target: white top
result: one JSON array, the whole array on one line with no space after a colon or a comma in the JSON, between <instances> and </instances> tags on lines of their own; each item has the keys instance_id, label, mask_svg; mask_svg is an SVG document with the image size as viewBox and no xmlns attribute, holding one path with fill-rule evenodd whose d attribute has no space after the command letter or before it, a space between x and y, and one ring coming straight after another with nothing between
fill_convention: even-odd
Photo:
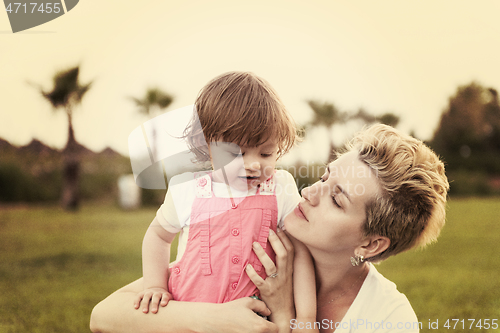
<instances>
[{"instance_id":1,"label":"white top","mask_svg":"<svg viewBox=\"0 0 500 333\"><path fill-rule=\"evenodd\" d=\"M406 296L398 291L395 284L387 279L377 271L375 267L370 263L370 270L356 298L335 331L337 333L368 333L372 332L381 333L394 333L399 332L410 333L419 332L419 325L418 320Z\"/></svg>"},{"instance_id":2,"label":"white top","mask_svg":"<svg viewBox=\"0 0 500 333\"><path fill-rule=\"evenodd\" d=\"M196 197L196 185L192 173L186 173L174 177L171 179L165 200L157 212L156 219L168 232L175 233L182 232L179 236L179 242L176 261L180 260L185 250L188 238L190 218L192 206ZM284 217L290 213L297 206L301 199L294 179L288 171L282 170L277 170L274 176L274 181L276 185L276 194L278 210L278 226L282 228ZM212 181L213 193L217 197L229 198L229 194L226 184ZM231 195L235 198L256 195L257 193L257 187L246 192L231 189Z\"/></svg>"}]
</instances>

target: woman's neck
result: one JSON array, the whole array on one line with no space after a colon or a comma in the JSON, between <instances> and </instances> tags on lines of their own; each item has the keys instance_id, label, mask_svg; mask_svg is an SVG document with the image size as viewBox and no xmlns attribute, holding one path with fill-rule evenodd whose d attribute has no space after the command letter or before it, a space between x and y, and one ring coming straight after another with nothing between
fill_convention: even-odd
<instances>
[{"instance_id":1,"label":"woman's neck","mask_svg":"<svg viewBox=\"0 0 500 333\"><path fill-rule=\"evenodd\" d=\"M367 274L369 269L367 263L362 264L354 267L351 264L350 259L343 256L334 256L331 254L328 255L328 260L321 260L321 255L318 261L313 255L314 260L317 286L318 304L319 306L321 301L332 299L349 291L349 289L359 289Z\"/></svg>"}]
</instances>

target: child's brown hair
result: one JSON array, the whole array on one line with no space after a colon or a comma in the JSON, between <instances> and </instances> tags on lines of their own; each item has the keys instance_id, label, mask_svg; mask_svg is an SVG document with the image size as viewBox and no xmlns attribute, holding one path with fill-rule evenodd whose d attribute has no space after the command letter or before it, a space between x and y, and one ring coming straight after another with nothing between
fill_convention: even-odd
<instances>
[{"instance_id":1,"label":"child's brown hair","mask_svg":"<svg viewBox=\"0 0 500 333\"><path fill-rule=\"evenodd\" d=\"M202 88L195 102L196 111L199 122L195 118L186 130L185 135L191 148L201 162L209 160L208 152L197 148L202 133L207 143L218 141L230 142L243 146L257 146L271 139L276 139L278 146L278 157L282 156L292 148L297 140L297 132L295 124L278 95L268 82L250 72L227 72L215 78Z\"/></svg>"}]
</instances>

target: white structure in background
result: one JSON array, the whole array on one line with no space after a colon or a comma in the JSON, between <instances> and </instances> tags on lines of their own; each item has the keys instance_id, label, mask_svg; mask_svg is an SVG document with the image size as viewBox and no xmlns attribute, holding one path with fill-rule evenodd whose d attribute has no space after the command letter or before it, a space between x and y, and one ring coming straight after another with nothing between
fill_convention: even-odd
<instances>
[{"instance_id":1,"label":"white structure in background","mask_svg":"<svg viewBox=\"0 0 500 333\"><path fill-rule=\"evenodd\" d=\"M123 175L119 177L118 181L119 197L119 203L121 208L126 209L135 209L139 207L141 203L141 188L135 184L134 174L126 174L128 175Z\"/></svg>"},{"instance_id":2,"label":"white structure in background","mask_svg":"<svg viewBox=\"0 0 500 333\"><path fill-rule=\"evenodd\" d=\"M204 170L205 165L195 162L195 155L190 149L184 137L184 132L192 120L196 128L201 128L194 105L189 105L184 107L171 111L165 113L147 121L143 124L132 131L128 138L130 158L135 181L138 186L145 189L166 189L168 183L173 176L185 173ZM202 138L197 143L198 147L208 151L207 142ZM156 141L154 152L151 143Z\"/></svg>"}]
</instances>

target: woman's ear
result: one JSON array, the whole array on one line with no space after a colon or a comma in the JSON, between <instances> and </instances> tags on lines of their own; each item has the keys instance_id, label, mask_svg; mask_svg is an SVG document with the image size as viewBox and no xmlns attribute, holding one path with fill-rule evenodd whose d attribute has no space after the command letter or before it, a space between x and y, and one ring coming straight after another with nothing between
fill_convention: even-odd
<instances>
[{"instance_id":1,"label":"woman's ear","mask_svg":"<svg viewBox=\"0 0 500 333\"><path fill-rule=\"evenodd\" d=\"M358 253L368 259L373 257L385 251L390 245L390 240L388 237L380 236L371 236L364 240L366 241L362 244Z\"/></svg>"}]
</instances>

